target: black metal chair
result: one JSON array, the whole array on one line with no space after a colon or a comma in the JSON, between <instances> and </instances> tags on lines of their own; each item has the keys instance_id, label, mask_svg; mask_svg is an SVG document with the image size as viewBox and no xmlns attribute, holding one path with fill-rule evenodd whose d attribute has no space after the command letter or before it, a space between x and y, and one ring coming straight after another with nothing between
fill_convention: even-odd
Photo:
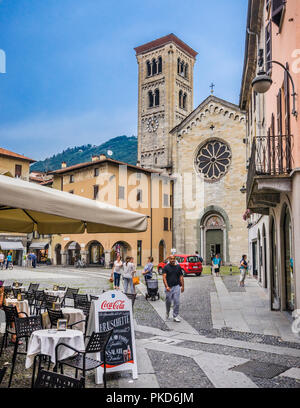
<instances>
[{"instance_id":1,"label":"black metal chair","mask_svg":"<svg viewBox=\"0 0 300 408\"><path fill-rule=\"evenodd\" d=\"M106 388L106 347L111 336L113 331L113 329L106 332L93 332L90 338L86 347L85 351L77 350L69 345L64 343L60 343L56 346L55 351L55 357L56 363L55 370L56 372L59 365L62 371L64 365L75 368L75 373L76 379L78 376L78 370L82 371L83 380L85 385L85 376L86 372L97 368L103 364L104 370L104 374L103 378L104 382L104 388ZM76 352L75 356L72 356L63 360L58 360L58 351L60 347L66 347ZM92 353L100 353L103 357L100 361L87 357L87 355Z\"/></svg>"},{"instance_id":2,"label":"black metal chair","mask_svg":"<svg viewBox=\"0 0 300 408\"><path fill-rule=\"evenodd\" d=\"M22 355L26 355L26 352L18 352L19 342L20 339L25 339L26 343L26 351L27 349L28 340L33 332L37 330L43 330L42 323L42 319L40 315L38 316L32 316L23 318L15 317L14 322L15 322L16 340L12 360L12 366L9 380L8 389L10 386L12 381L14 370L16 359L18 354Z\"/></svg>"},{"instance_id":3,"label":"black metal chair","mask_svg":"<svg viewBox=\"0 0 300 408\"><path fill-rule=\"evenodd\" d=\"M8 335L15 335L15 328L11 327L16 317L19 317L19 315L25 315L27 318L27 314L24 312L18 312L16 306L9 306L3 305L3 311L5 312L5 316L6 322L5 332L2 339L1 347L0 356L2 355L3 347L7 348L7 343Z\"/></svg>"},{"instance_id":4,"label":"black metal chair","mask_svg":"<svg viewBox=\"0 0 300 408\"><path fill-rule=\"evenodd\" d=\"M69 377L65 375L59 374L58 373L44 370L40 370L38 373L37 378L32 388L84 388L84 380L82 377L80 380L76 378Z\"/></svg>"},{"instance_id":5,"label":"black metal chair","mask_svg":"<svg viewBox=\"0 0 300 408\"><path fill-rule=\"evenodd\" d=\"M27 292L33 292L38 290L40 284L36 283L38 284L30 283L29 287Z\"/></svg>"},{"instance_id":6,"label":"black metal chair","mask_svg":"<svg viewBox=\"0 0 300 408\"><path fill-rule=\"evenodd\" d=\"M70 288L68 287L65 295L63 299L61 304L63 305L61 306L65 306L66 304L66 299L70 299L74 300L73 294L78 294L79 290L79 287L78 289Z\"/></svg>"},{"instance_id":7,"label":"black metal chair","mask_svg":"<svg viewBox=\"0 0 300 408\"><path fill-rule=\"evenodd\" d=\"M53 325L55 327L57 327L57 321L60 319L67 319L67 327L71 329L73 329L73 325L74 326L79 323L84 322L85 322L85 320L81 320L77 322L71 323L73 324L68 324L68 320L69 320L63 313L61 310L54 310L50 308L47 308L47 310L51 326L52 329Z\"/></svg>"},{"instance_id":8,"label":"black metal chair","mask_svg":"<svg viewBox=\"0 0 300 408\"><path fill-rule=\"evenodd\" d=\"M4 297L7 297L12 291L12 287L10 286L5 286L4 289Z\"/></svg>"},{"instance_id":9,"label":"black metal chair","mask_svg":"<svg viewBox=\"0 0 300 408\"><path fill-rule=\"evenodd\" d=\"M44 299L45 294L43 290L35 290L34 292L33 290L34 296L34 313L38 313L37 309L39 309L39 307L43 301Z\"/></svg>"},{"instance_id":10,"label":"black metal chair","mask_svg":"<svg viewBox=\"0 0 300 408\"><path fill-rule=\"evenodd\" d=\"M21 294L21 289L15 288L14 287L12 289L15 300L16 298L17 300L18 294Z\"/></svg>"},{"instance_id":11,"label":"black metal chair","mask_svg":"<svg viewBox=\"0 0 300 408\"><path fill-rule=\"evenodd\" d=\"M75 294L74 292L73 296L74 302L74 307L77 308L81 305L83 305L87 303L88 301L88 295L86 294Z\"/></svg>"},{"instance_id":12,"label":"black metal chair","mask_svg":"<svg viewBox=\"0 0 300 408\"><path fill-rule=\"evenodd\" d=\"M24 284L21 282L13 282L13 285L11 286L16 287L20 287Z\"/></svg>"},{"instance_id":13,"label":"black metal chair","mask_svg":"<svg viewBox=\"0 0 300 408\"><path fill-rule=\"evenodd\" d=\"M0 384L1 384L6 372L7 368L7 366L6 366L0 369Z\"/></svg>"},{"instance_id":14,"label":"black metal chair","mask_svg":"<svg viewBox=\"0 0 300 408\"><path fill-rule=\"evenodd\" d=\"M66 290L66 286L58 286L58 290L61 291L65 291Z\"/></svg>"},{"instance_id":15,"label":"black metal chair","mask_svg":"<svg viewBox=\"0 0 300 408\"><path fill-rule=\"evenodd\" d=\"M25 298L28 302L30 310L30 314L33 314L33 311L35 303L35 295L33 291L28 291L26 292L25 293Z\"/></svg>"},{"instance_id":16,"label":"black metal chair","mask_svg":"<svg viewBox=\"0 0 300 408\"><path fill-rule=\"evenodd\" d=\"M90 295L90 301L97 300L99 299L99 296Z\"/></svg>"}]
</instances>

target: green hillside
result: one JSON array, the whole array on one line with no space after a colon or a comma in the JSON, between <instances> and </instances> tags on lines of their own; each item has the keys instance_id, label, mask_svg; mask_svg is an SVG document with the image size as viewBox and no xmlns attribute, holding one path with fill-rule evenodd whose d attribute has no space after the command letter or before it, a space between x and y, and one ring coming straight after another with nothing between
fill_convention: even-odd
<instances>
[{"instance_id":1,"label":"green hillside","mask_svg":"<svg viewBox=\"0 0 300 408\"><path fill-rule=\"evenodd\" d=\"M31 165L31 171L53 171L61 168L61 164L64 160L67 164L68 167L79 163L91 161L93 155L105 154L108 158L107 151L110 150L113 152L112 159L118 160L126 163L135 165L137 160L137 138L134 136L130 137L124 136L119 136L108 141L98 146L89 144L75 147L69 148L64 151L44 160L35 163Z\"/></svg>"}]
</instances>

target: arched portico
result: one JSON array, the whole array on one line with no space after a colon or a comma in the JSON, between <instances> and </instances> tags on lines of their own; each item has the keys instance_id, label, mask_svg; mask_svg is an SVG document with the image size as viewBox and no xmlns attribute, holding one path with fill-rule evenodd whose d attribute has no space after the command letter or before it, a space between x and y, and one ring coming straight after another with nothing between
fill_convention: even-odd
<instances>
[{"instance_id":1,"label":"arched portico","mask_svg":"<svg viewBox=\"0 0 300 408\"><path fill-rule=\"evenodd\" d=\"M65 262L69 265L74 265L77 259L78 260L80 257L80 252L81 248L79 244L77 242L73 241L72 241L68 243L65 248L65 251L67 251L67 262Z\"/></svg>"},{"instance_id":2,"label":"arched portico","mask_svg":"<svg viewBox=\"0 0 300 408\"><path fill-rule=\"evenodd\" d=\"M120 258L124 260L126 259L126 256L130 256L131 254L131 245L124 241L118 241L112 246L111 251L111 262L113 262L118 254L122 257Z\"/></svg>"},{"instance_id":3,"label":"arched portico","mask_svg":"<svg viewBox=\"0 0 300 408\"><path fill-rule=\"evenodd\" d=\"M87 253L87 264L92 265L99 265L104 266L104 260L105 262L104 253L104 248L102 244L98 241L96 240L92 240L94 241L90 241L86 246L85 249Z\"/></svg>"},{"instance_id":4,"label":"arched portico","mask_svg":"<svg viewBox=\"0 0 300 408\"><path fill-rule=\"evenodd\" d=\"M166 245L164 240L162 239L159 243L158 254L159 252L159 263L165 260L166 254Z\"/></svg>"}]
</instances>

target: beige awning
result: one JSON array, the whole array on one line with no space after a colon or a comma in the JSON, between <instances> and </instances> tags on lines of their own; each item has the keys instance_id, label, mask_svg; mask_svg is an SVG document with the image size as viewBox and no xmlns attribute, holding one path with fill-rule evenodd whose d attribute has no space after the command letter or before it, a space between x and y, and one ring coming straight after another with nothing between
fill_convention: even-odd
<instances>
[{"instance_id":1,"label":"beige awning","mask_svg":"<svg viewBox=\"0 0 300 408\"><path fill-rule=\"evenodd\" d=\"M46 246L49 245L49 241L47 242L32 242L29 247L29 249L45 249Z\"/></svg>"},{"instance_id":2,"label":"beige awning","mask_svg":"<svg viewBox=\"0 0 300 408\"><path fill-rule=\"evenodd\" d=\"M76 233L82 233L86 231L89 233L111 233L134 232L144 232L147 228L147 216L97 201L89 199L72 194L18 179L0 175L0 231L18 232L29 233L36 230L41 234Z\"/></svg>"},{"instance_id":3,"label":"beige awning","mask_svg":"<svg viewBox=\"0 0 300 408\"><path fill-rule=\"evenodd\" d=\"M0 244L0 248L3 250L21 250L23 251L25 249L21 241L1 241Z\"/></svg>"}]
</instances>

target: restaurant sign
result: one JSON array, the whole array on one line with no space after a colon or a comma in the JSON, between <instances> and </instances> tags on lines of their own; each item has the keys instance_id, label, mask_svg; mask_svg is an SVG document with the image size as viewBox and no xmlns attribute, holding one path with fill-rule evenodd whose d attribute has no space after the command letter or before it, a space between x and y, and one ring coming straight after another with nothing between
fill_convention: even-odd
<instances>
[{"instance_id":1,"label":"restaurant sign","mask_svg":"<svg viewBox=\"0 0 300 408\"><path fill-rule=\"evenodd\" d=\"M136 352L132 311L132 304L130 299L120 291L109 291L102 294L97 301L92 301L92 319L94 328L87 330L90 332L94 330L98 332L104 332L113 328L113 332L106 349L106 364L107 372L128 371L132 371L133 380L138 378L137 369ZM103 365L97 369L96 380L96 384L102 384L103 376ZM100 354L96 357L100 359Z\"/></svg>"}]
</instances>

